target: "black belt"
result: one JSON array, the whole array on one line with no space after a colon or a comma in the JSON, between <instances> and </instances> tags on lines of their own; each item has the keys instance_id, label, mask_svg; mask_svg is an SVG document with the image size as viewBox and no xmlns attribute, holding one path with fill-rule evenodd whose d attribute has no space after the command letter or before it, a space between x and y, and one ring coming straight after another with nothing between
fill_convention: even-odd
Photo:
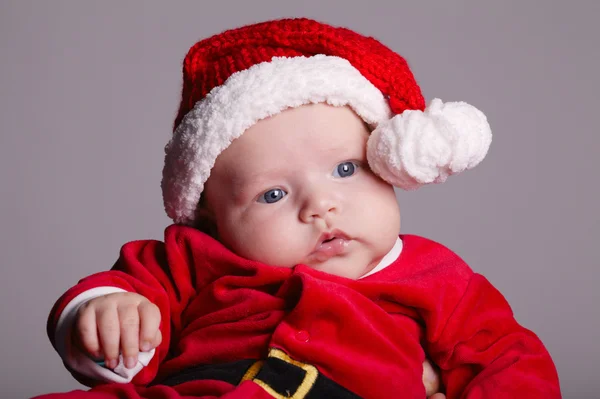
<instances>
[{"instance_id":1,"label":"black belt","mask_svg":"<svg viewBox=\"0 0 600 399\"><path fill-rule=\"evenodd\" d=\"M205 365L198 366L184 370L152 385L161 385L174 386L190 381L207 379L224 381L236 386L245 380L251 380L259 385L275 398L312 399L324 398L339 399L360 399L360 397L320 373L314 366L293 360L281 350L271 349L268 357L264 360L243 360L225 364Z\"/></svg>"}]
</instances>

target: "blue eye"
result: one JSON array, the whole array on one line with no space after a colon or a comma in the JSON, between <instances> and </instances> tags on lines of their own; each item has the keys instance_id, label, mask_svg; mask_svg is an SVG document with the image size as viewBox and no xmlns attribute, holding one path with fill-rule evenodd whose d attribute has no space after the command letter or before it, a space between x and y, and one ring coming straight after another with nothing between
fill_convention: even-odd
<instances>
[{"instance_id":1,"label":"blue eye","mask_svg":"<svg viewBox=\"0 0 600 399\"><path fill-rule=\"evenodd\" d=\"M266 203L274 203L278 201L283 198L288 193L281 189L271 189L260 196L257 201L259 202Z\"/></svg>"},{"instance_id":2,"label":"blue eye","mask_svg":"<svg viewBox=\"0 0 600 399\"><path fill-rule=\"evenodd\" d=\"M334 176L343 178L351 176L355 174L358 168L358 165L354 162L353 162L347 161L349 162L344 162L339 164L334 171Z\"/></svg>"}]
</instances>

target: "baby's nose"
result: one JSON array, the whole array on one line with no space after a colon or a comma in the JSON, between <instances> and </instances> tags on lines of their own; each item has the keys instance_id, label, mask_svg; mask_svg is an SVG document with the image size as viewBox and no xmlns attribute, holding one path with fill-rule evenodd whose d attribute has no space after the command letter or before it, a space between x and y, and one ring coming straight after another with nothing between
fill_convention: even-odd
<instances>
[{"instance_id":1,"label":"baby's nose","mask_svg":"<svg viewBox=\"0 0 600 399\"><path fill-rule=\"evenodd\" d=\"M319 195L307 200L300 212L300 217L303 222L309 223L317 219L325 219L329 214L333 214L337 212L339 208L339 205L332 197L324 195Z\"/></svg>"}]
</instances>

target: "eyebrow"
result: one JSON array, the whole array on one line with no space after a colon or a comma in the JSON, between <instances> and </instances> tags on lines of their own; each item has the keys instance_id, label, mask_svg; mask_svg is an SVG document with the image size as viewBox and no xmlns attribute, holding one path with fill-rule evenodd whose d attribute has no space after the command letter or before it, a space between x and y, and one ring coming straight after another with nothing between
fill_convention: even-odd
<instances>
[{"instance_id":1,"label":"eyebrow","mask_svg":"<svg viewBox=\"0 0 600 399\"><path fill-rule=\"evenodd\" d=\"M229 180L233 188L243 188L255 184L259 185L263 181L271 179L275 176L280 176L286 173L288 169L284 166L278 165L273 165L257 172L248 174L243 172L241 173L230 172L228 175ZM324 154L339 153L339 161L342 161L346 159L366 159L366 145L360 153L353 148L352 149L342 143L335 142L319 151Z\"/></svg>"},{"instance_id":2,"label":"eyebrow","mask_svg":"<svg viewBox=\"0 0 600 399\"><path fill-rule=\"evenodd\" d=\"M281 168L274 168L274 169L258 172L250 174L240 174L232 173L230 176L230 180L231 184L235 187L245 187L251 185L257 184L263 180L267 180L271 176L277 175L281 173Z\"/></svg>"},{"instance_id":3,"label":"eyebrow","mask_svg":"<svg viewBox=\"0 0 600 399\"><path fill-rule=\"evenodd\" d=\"M231 173L228 177L228 184L231 197L235 203L242 203L246 201L251 197L255 196L259 192L253 192L257 189L263 189L259 186L264 185L260 180L264 174L262 173L257 173L250 175L243 176L240 174Z\"/></svg>"}]
</instances>

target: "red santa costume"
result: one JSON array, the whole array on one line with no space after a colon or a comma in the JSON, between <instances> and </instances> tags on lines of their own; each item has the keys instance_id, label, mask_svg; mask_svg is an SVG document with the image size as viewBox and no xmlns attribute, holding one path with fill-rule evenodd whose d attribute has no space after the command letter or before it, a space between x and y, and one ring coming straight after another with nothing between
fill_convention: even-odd
<instances>
[{"instance_id":1,"label":"red santa costume","mask_svg":"<svg viewBox=\"0 0 600 399\"><path fill-rule=\"evenodd\" d=\"M113 269L84 278L57 301L48 319L48 334L69 369L80 382L95 387L89 391L47 395L38 398L319 398L423 398L422 365L426 353L440 368L447 398L560 398L557 370L537 335L517 324L505 299L484 277L472 271L458 256L439 244L418 236L401 235L395 247L374 271L356 281L316 271L304 265L287 268L264 265L238 256L194 227L199 198L217 156L255 122L288 108L316 102L350 106L372 129L366 152L371 169L390 184L406 189L442 182L450 175L473 167L484 158L492 138L485 116L469 104L432 101L428 108L404 59L374 39L306 19L271 21L224 32L193 45L184 61L182 100L172 140L167 146L162 186L167 213L176 223L166 229L164 242L149 240L127 243ZM104 368L69 345L72 319L79 306L92 297L118 291L138 292L160 308L163 341L158 348L142 355L133 370Z\"/></svg>"}]
</instances>

